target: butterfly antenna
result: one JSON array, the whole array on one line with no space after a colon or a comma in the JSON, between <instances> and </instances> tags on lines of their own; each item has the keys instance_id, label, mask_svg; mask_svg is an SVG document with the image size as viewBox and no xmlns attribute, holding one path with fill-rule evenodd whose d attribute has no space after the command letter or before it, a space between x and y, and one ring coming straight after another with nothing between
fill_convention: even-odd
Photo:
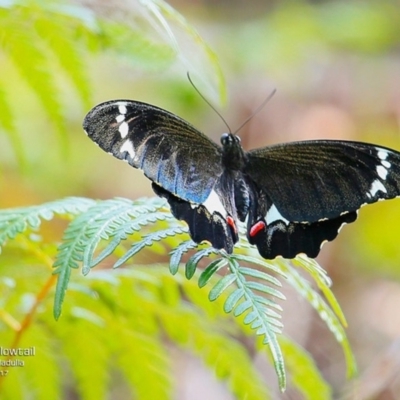
<instances>
[{"instance_id":1,"label":"butterfly antenna","mask_svg":"<svg viewBox=\"0 0 400 400\"><path fill-rule=\"evenodd\" d=\"M253 117L259 113L262 109L271 99L275 94L277 90L275 89L273 89L273 90L268 96L261 104L239 127L234 133L235 134L243 128Z\"/></svg>"},{"instance_id":2,"label":"butterfly antenna","mask_svg":"<svg viewBox=\"0 0 400 400\"><path fill-rule=\"evenodd\" d=\"M220 118L226 126L227 128L229 133L231 133L231 130L228 124L221 114L218 111L211 103L211 102L207 100L207 99L199 90L194 84L190 76L189 72L187 72L187 76L189 81L193 87L200 96L210 107Z\"/></svg>"}]
</instances>

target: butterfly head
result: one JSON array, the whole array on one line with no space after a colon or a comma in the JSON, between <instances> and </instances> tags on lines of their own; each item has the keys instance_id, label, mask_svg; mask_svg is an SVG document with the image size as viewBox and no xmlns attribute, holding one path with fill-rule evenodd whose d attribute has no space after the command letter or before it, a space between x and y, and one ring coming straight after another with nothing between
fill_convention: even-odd
<instances>
[{"instance_id":1,"label":"butterfly head","mask_svg":"<svg viewBox=\"0 0 400 400\"><path fill-rule=\"evenodd\" d=\"M241 141L239 137L231 133L224 133L221 137L222 150L223 154L223 162L226 167L233 170L241 170L244 164L244 160L245 156L241 145Z\"/></svg>"},{"instance_id":2,"label":"butterfly head","mask_svg":"<svg viewBox=\"0 0 400 400\"><path fill-rule=\"evenodd\" d=\"M225 133L221 135L221 143L224 148L227 148L232 146L236 146L240 145L241 140L240 137L235 135L231 133Z\"/></svg>"}]
</instances>

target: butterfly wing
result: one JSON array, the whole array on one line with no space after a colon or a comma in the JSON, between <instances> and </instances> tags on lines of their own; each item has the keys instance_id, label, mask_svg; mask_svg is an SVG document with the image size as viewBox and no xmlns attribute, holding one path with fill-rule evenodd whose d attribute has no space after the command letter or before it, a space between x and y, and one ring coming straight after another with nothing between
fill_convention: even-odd
<instances>
[{"instance_id":1,"label":"butterfly wing","mask_svg":"<svg viewBox=\"0 0 400 400\"><path fill-rule=\"evenodd\" d=\"M225 196L226 180L222 178L223 173L221 148L187 122L172 113L151 105L135 101L118 100L105 102L93 108L85 118L83 126L89 137L104 150L119 159L127 161L130 165L141 170L153 183L153 189L156 194L167 199L176 218L187 222L192 239L198 243L206 240L218 249L224 248L227 252L232 253L234 243L238 240L235 218L236 214L229 197Z\"/></svg>"},{"instance_id":2,"label":"butterfly wing","mask_svg":"<svg viewBox=\"0 0 400 400\"><path fill-rule=\"evenodd\" d=\"M358 210L361 205L375 202L381 199L389 199L400 195L400 153L390 149L370 144L347 141L324 141L320 140L288 143L255 150L248 153L248 161L245 172L257 185L267 193L270 199L282 216L291 221L306 222L312 222L336 217L343 213Z\"/></svg>"},{"instance_id":3,"label":"butterfly wing","mask_svg":"<svg viewBox=\"0 0 400 400\"><path fill-rule=\"evenodd\" d=\"M184 200L199 204L203 203L207 199L222 171L220 147L187 122L170 112L148 104L135 101L122 100L104 102L96 106L86 115L83 126L88 136L104 150L119 159L127 161L130 165L143 171L147 177L167 191Z\"/></svg>"},{"instance_id":4,"label":"butterfly wing","mask_svg":"<svg viewBox=\"0 0 400 400\"><path fill-rule=\"evenodd\" d=\"M248 219L248 238L251 244L256 244L261 255L266 258L275 258L278 254L289 259L300 253L305 253L311 257L316 257L323 242L333 240L343 224L355 221L358 209L364 204L372 203L382 199L389 199L400 195L400 153L393 150L365 143L346 141L305 141L278 145L248 152L248 160L245 171L253 185L251 206Z\"/></svg>"}]
</instances>

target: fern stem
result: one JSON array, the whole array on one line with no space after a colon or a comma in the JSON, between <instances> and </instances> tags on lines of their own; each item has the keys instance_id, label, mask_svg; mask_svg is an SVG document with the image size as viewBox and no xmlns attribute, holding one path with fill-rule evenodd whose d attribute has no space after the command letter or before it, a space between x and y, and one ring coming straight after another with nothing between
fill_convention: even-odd
<instances>
[{"instance_id":1,"label":"fern stem","mask_svg":"<svg viewBox=\"0 0 400 400\"><path fill-rule=\"evenodd\" d=\"M31 323L35 313L39 305L44 299L47 295L50 289L54 286L58 276L51 275L36 297L35 301L30 310L26 315L23 321L22 321L20 329L16 333L14 340L11 346L13 348L17 346L24 331L28 328Z\"/></svg>"},{"instance_id":2,"label":"fern stem","mask_svg":"<svg viewBox=\"0 0 400 400\"><path fill-rule=\"evenodd\" d=\"M57 277L56 275L51 275L40 291L37 295L34 303L29 311L26 315L19 327L19 329L15 329L16 333L12 342L10 346L11 349L17 348L21 340L23 334L29 327L32 322L34 316L39 305L45 298L50 290L55 284ZM1 386L4 379L0 379L0 394L1 392ZM11 359L15 356L10 355L6 358Z\"/></svg>"}]
</instances>

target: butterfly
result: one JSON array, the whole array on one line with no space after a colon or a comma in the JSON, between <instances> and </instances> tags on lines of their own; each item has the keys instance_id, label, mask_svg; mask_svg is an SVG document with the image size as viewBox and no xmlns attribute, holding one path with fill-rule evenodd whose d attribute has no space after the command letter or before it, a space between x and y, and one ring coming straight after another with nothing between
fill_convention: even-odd
<instances>
[{"instance_id":1,"label":"butterfly","mask_svg":"<svg viewBox=\"0 0 400 400\"><path fill-rule=\"evenodd\" d=\"M323 243L335 239L343 225L356 221L358 209L363 205L400 196L400 153L391 149L371 144L353 141L319 140L292 142L246 151L242 148L239 137L231 133L222 134L219 146L185 120L161 108L137 101L125 100L115 100L96 105L85 117L83 127L89 137L105 151L139 169L152 181L152 188L157 195L166 199L175 218L186 221L192 240L197 243L208 241L215 248L231 253L239 238L237 221L247 221L247 238L250 244L257 246L260 255L266 259L273 259L278 256L293 258L301 252L312 258L317 256Z\"/></svg>"}]
</instances>

